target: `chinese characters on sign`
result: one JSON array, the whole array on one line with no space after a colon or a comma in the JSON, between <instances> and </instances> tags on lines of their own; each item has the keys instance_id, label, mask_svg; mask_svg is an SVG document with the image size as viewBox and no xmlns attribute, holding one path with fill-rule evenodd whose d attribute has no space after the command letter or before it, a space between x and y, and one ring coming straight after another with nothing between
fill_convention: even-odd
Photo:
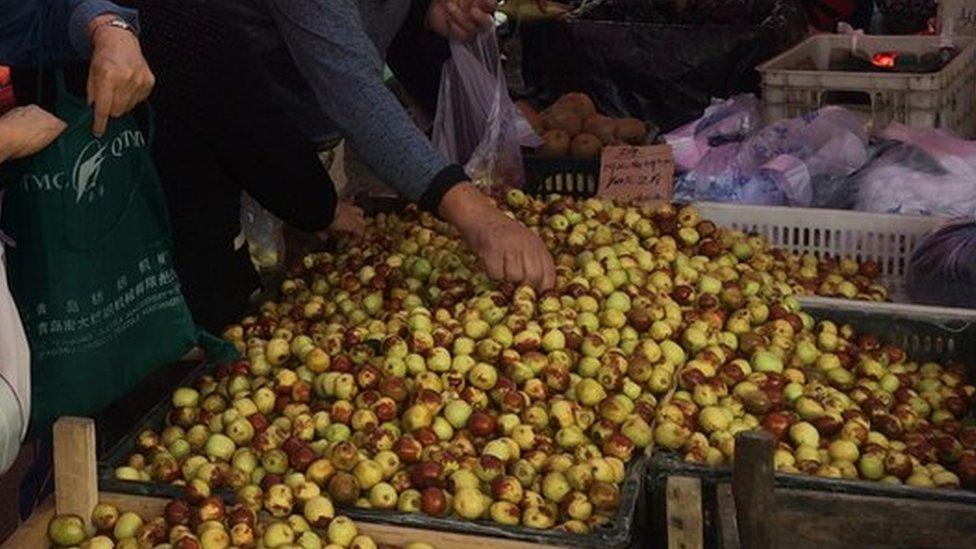
<instances>
[{"instance_id":1,"label":"chinese characters on sign","mask_svg":"<svg viewBox=\"0 0 976 549\"><path fill-rule=\"evenodd\" d=\"M602 155L598 195L602 197L624 201L641 200L670 200L673 191L674 169L674 160L671 148L667 145L653 145L649 146L612 146L604 148Z\"/></svg>"}]
</instances>

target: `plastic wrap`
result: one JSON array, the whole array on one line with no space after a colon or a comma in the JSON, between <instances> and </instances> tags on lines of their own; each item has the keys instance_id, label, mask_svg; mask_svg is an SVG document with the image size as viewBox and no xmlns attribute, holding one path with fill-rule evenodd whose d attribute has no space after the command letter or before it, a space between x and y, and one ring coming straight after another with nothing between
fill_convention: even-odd
<instances>
[{"instance_id":1,"label":"plastic wrap","mask_svg":"<svg viewBox=\"0 0 976 549\"><path fill-rule=\"evenodd\" d=\"M815 188L849 177L867 161L867 136L863 128L864 120L860 115L839 107L827 107L800 118L785 120L765 127L741 143L729 143L710 149L699 164L678 179L675 192L676 198L683 201L712 201L762 205L785 205L806 207L814 205Z\"/></svg>"},{"instance_id":2,"label":"plastic wrap","mask_svg":"<svg viewBox=\"0 0 976 549\"><path fill-rule=\"evenodd\" d=\"M246 193L241 192L241 222L242 232L247 243L252 261L259 271L268 271L273 270L281 265L285 257L285 242L283 232L283 223L271 213L263 208L260 204Z\"/></svg>"},{"instance_id":3,"label":"plastic wrap","mask_svg":"<svg viewBox=\"0 0 976 549\"><path fill-rule=\"evenodd\" d=\"M726 100L713 100L713 104L707 108L701 117L663 136L663 138L673 149L676 167L680 171L687 171L693 169L711 148L725 143L739 141L756 131L761 123L760 102L753 94L741 94Z\"/></svg>"},{"instance_id":4,"label":"plastic wrap","mask_svg":"<svg viewBox=\"0 0 976 549\"><path fill-rule=\"evenodd\" d=\"M433 143L450 161L464 165L469 176L480 185L519 184L522 178L521 147L536 147L542 143L509 96L496 37L494 31L486 31L468 44L451 43L451 57L443 66L437 110L433 130Z\"/></svg>"},{"instance_id":5,"label":"plastic wrap","mask_svg":"<svg viewBox=\"0 0 976 549\"><path fill-rule=\"evenodd\" d=\"M755 69L758 64L784 51L806 37L807 23L803 8L794 0L689 0L685 2L654 0L593 0L577 11L574 17L546 25L538 42L544 68L542 92L555 97L569 91L584 91L593 98L601 112L615 116L631 116L654 123L665 131L670 131L700 116L714 98L759 91L759 76Z\"/></svg>"},{"instance_id":6,"label":"plastic wrap","mask_svg":"<svg viewBox=\"0 0 976 549\"><path fill-rule=\"evenodd\" d=\"M976 308L976 223L972 218L944 225L923 238L912 255L907 270L907 288L910 297L914 302L957 307Z\"/></svg>"},{"instance_id":7,"label":"plastic wrap","mask_svg":"<svg viewBox=\"0 0 976 549\"><path fill-rule=\"evenodd\" d=\"M850 181L850 187L858 192L855 208L862 211L969 218L976 215L976 142L963 140L941 130L908 128L900 124L892 124L880 135L887 141L869 163Z\"/></svg>"}]
</instances>

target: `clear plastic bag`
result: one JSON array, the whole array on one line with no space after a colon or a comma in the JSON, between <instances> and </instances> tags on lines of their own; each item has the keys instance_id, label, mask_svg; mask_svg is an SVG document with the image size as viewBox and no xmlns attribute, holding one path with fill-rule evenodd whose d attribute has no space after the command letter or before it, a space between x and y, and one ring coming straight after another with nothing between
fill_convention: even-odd
<instances>
[{"instance_id":1,"label":"clear plastic bag","mask_svg":"<svg viewBox=\"0 0 976 549\"><path fill-rule=\"evenodd\" d=\"M864 120L861 116L838 107L827 107L799 118L780 121L764 128L740 143L729 143L711 148L698 165L680 178L676 187L676 198L685 201L715 201L762 205L782 205L809 207L814 203L816 187L827 181L848 177L867 161L867 136L863 128Z\"/></svg>"},{"instance_id":2,"label":"clear plastic bag","mask_svg":"<svg viewBox=\"0 0 976 549\"><path fill-rule=\"evenodd\" d=\"M923 238L912 255L907 270L907 287L910 298L914 301L920 303L958 307L976 308L976 224L971 218L942 226Z\"/></svg>"},{"instance_id":3,"label":"clear plastic bag","mask_svg":"<svg viewBox=\"0 0 976 549\"><path fill-rule=\"evenodd\" d=\"M740 141L755 132L761 123L760 104L757 98L751 94L742 94L723 100L716 100L706 109L701 117L663 136L664 141L671 146L674 153L676 169L683 172L694 168L711 148L729 142Z\"/></svg>"},{"instance_id":4,"label":"clear plastic bag","mask_svg":"<svg viewBox=\"0 0 976 549\"><path fill-rule=\"evenodd\" d=\"M433 130L433 144L452 162L462 164L473 181L482 186L501 184L517 185L522 182L521 147L536 147L543 143L509 97L496 36L493 30L483 32L468 44L451 43L451 58L444 63Z\"/></svg>"},{"instance_id":5,"label":"clear plastic bag","mask_svg":"<svg viewBox=\"0 0 976 549\"><path fill-rule=\"evenodd\" d=\"M241 192L241 221L242 235L246 241L252 262L259 272L268 272L276 270L283 264L285 257L285 243L283 231L283 222L264 208L254 199L245 192Z\"/></svg>"},{"instance_id":6,"label":"clear plastic bag","mask_svg":"<svg viewBox=\"0 0 976 549\"><path fill-rule=\"evenodd\" d=\"M892 124L880 135L887 141L864 169L860 171L850 184L858 191L855 209L872 212L938 216L952 218L960 217L969 218L976 215L976 142L963 140L941 130L908 128L900 124Z\"/></svg>"}]
</instances>

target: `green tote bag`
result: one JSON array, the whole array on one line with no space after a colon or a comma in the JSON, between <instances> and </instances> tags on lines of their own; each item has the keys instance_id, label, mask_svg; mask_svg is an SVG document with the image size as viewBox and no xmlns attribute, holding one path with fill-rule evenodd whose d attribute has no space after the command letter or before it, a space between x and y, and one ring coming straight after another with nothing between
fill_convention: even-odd
<instances>
[{"instance_id":1,"label":"green tote bag","mask_svg":"<svg viewBox=\"0 0 976 549\"><path fill-rule=\"evenodd\" d=\"M92 415L135 386L149 372L180 357L197 343L197 331L182 296L172 262L171 236L163 192L150 156L149 140L131 115L110 121L106 134L99 139L91 135L92 110L84 100L65 91L63 73L56 72L57 95L54 113L69 125L64 134L39 154L0 166L0 178L6 191L2 222L3 229L17 244L7 251L10 286L26 329L32 353L32 431L44 430L61 414Z\"/></svg>"}]
</instances>

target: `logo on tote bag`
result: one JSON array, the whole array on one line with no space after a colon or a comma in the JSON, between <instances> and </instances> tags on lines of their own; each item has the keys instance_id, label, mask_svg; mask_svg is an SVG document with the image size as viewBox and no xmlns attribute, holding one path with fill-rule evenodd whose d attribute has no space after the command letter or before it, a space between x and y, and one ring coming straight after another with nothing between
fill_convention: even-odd
<instances>
[{"instance_id":1,"label":"logo on tote bag","mask_svg":"<svg viewBox=\"0 0 976 549\"><path fill-rule=\"evenodd\" d=\"M104 185L100 184L100 177L105 161L114 158L121 158L129 148L146 148L146 141L141 131L126 129L107 142L92 140L82 149L74 161L70 176L64 171L52 173L25 173L21 180L21 188L23 192L54 192L70 189L74 191L76 204L86 199L89 203L105 195Z\"/></svg>"},{"instance_id":2,"label":"logo on tote bag","mask_svg":"<svg viewBox=\"0 0 976 549\"><path fill-rule=\"evenodd\" d=\"M76 194L76 203L80 203L83 197L90 192L87 198L90 202L104 194L104 187L98 187L98 177L101 172L102 164L106 160L105 153L107 145L101 145L97 140L93 140L83 148L76 159L72 173L72 181Z\"/></svg>"}]
</instances>

